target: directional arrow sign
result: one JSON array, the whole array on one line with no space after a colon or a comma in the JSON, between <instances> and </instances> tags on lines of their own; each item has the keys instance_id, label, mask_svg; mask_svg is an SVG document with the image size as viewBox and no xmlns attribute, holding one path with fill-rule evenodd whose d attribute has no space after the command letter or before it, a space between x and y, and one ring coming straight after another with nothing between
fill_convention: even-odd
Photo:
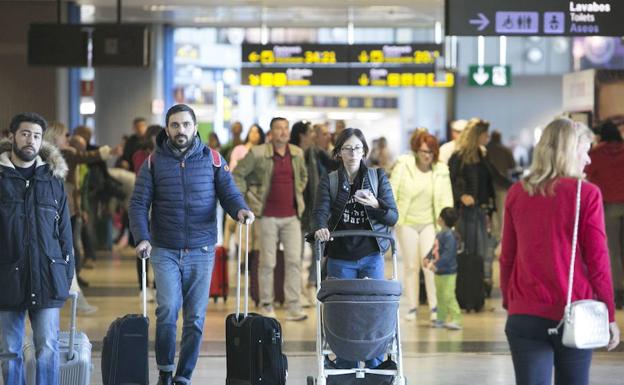
<instances>
[{"instance_id":1,"label":"directional arrow sign","mask_svg":"<svg viewBox=\"0 0 624 385\"><path fill-rule=\"evenodd\" d=\"M470 86L481 87L487 87L491 86L498 87L506 87L511 85L511 66L489 65L480 66L478 65L471 65L469 68L469 77L468 82Z\"/></svg>"},{"instance_id":2,"label":"directional arrow sign","mask_svg":"<svg viewBox=\"0 0 624 385\"><path fill-rule=\"evenodd\" d=\"M472 25L474 25L477 27L478 31L481 31L485 29L489 24L490 23L488 18L482 13L478 13L477 15L478 19L472 19L468 22Z\"/></svg>"},{"instance_id":3,"label":"directional arrow sign","mask_svg":"<svg viewBox=\"0 0 624 385\"><path fill-rule=\"evenodd\" d=\"M249 61L252 62L258 62L256 61L260 60L260 56L257 52L253 51L248 56Z\"/></svg>"},{"instance_id":4,"label":"directional arrow sign","mask_svg":"<svg viewBox=\"0 0 624 385\"><path fill-rule=\"evenodd\" d=\"M473 73L472 74L472 78L479 86L483 86L489 79L490 77L489 73L485 72L483 67L479 67L478 71Z\"/></svg>"},{"instance_id":5,"label":"directional arrow sign","mask_svg":"<svg viewBox=\"0 0 624 385\"><path fill-rule=\"evenodd\" d=\"M366 51L362 50L358 57L358 58L361 63L367 63L369 61L369 57Z\"/></svg>"}]
</instances>

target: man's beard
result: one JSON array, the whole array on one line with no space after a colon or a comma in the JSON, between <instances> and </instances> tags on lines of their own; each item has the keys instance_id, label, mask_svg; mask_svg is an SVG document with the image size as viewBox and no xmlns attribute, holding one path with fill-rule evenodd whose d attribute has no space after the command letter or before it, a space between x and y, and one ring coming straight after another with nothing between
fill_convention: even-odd
<instances>
[{"instance_id":1,"label":"man's beard","mask_svg":"<svg viewBox=\"0 0 624 385\"><path fill-rule=\"evenodd\" d=\"M172 145L181 151L185 150L193 143L193 139L188 137L187 136L182 134L178 134L178 135L174 137L171 141Z\"/></svg>"},{"instance_id":2,"label":"man's beard","mask_svg":"<svg viewBox=\"0 0 624 385\"><path fill-rule=\"evenodd\" d=\"M39 152L35 151L34 147L30 146L23 146L20 150L14 138L13 143L13 151L17 157L21 160L25 162L29 162L33 160L38 156ZM23 150L27 148L33 149L31 153L28 153Z\"/></svg>"}]
</instances>

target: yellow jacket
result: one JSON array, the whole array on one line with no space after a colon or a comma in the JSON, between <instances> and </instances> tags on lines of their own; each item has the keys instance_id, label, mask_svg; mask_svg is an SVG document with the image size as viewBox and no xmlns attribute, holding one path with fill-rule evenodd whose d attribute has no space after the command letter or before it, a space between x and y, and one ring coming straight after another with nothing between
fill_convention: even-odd
<instances>
[{"instance_id":1,"label":"yellow jacket","mask_svg":"<svg viewBox=\"0 0 624 385\"><path fill-rule=\"evenodd\" d=\"M442 209L454 206L452 188L449 171L447 165L439 162L432 165L432 179L419 177L421 174L417 168L414 154L412 153L400 156L393 170L392 175L390 180L398 209L399 215L398 225L415 225L413 213L410 213L410 209L418 199L424 199L418 193L422 188L422 183L433 183L432 222L437 225L437 219Z\"/></svg>"}]
</instances>

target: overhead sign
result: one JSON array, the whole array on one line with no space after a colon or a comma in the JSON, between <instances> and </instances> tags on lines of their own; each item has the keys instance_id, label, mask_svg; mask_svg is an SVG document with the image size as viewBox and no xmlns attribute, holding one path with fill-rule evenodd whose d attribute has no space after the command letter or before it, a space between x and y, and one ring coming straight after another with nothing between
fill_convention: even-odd
<instances>
[{"instance_id":1,"label":"overhead sign","mask_svg":"<svg viewBox=\"0 0 624 385\"><path fill-rule=\"evenodd\" d=\"M624 1L618 0L579 1L559 0L499 0L495 1L489 0L445 0L445 6L446 14L445 25L447 35L466 36L532 35L553 36L624 36L624 25L621 21L624 17Z\"/></svg>"},{"instance_id":2,"label":"overhead sign","mask_svg":"<svg viewBox=\"0 0 624 385\"><path fill-rule=\"evenodd\" d=\"M332 85L343 85L348 84L349 78L349 71L345 68L313 68L306 67L302 68L242 68L242 84L260 87L276 87L299 86Z\"/></svg>"},{"instance_id":3,"label":"overhead sign","mask_svg":"<svg viewBox=\"0 0 624 385\"><path fill-rule=\"evenodd\" d=\"M349 62L368 65L371 64L392 64L415 65L424 65L431 66L435 65L437 59L441 57L443 53L441 45L431 44L361 44L347 46L349 50Z\"/></svg>"},{"instance_id":4,"label":"overhead sign","mask_svg":"<svg viewBox=\"0 0 624 385\"><path fill-rule=\"evenodd\" d=\"M270 87L328 85L347 85L403 87L452 87L454 83L454 73L442 72L436 77L436 64L443 55L443 46L435 44L361 44L357 45L291 44L274 44L270 45L242 44L242 83L247 85Z\"/></svg>"},{"instance_id":5,"label":"overhead sign","mask_svg":"<svg viewBox=\"0 0 624 385\"><path fill-rule=\"evenodd\" d=\"M469 68L469 85L477 87L486 87L490 86L497 87L506 87L511 85L511 67L508 65L504 66L496 65L484 65L486 66L471 65Z\"/></svg>"},{"instance_id":6,"label":"overhead sign","mask_svg":"<svg viewBox=\"0 0 624 385\"><path fill-rule=\"evenodd\" d=\"M254 44L242 44L242 57L243 63L252 63L262 65L291 65L295 64L302 65L330 65L348 62L348 54L347 45L306 44L270 44L266 45Z\"/></svg>"},{"instance_id":7,"label":"overhead sign","mask_svg":"<svg viewBox=\"0 0 624 385\"><path fill-rule=\"evenodd\" d=\"M454 86L455 80L455 75L451 72L441 72L439 75L434 72L416 72L412 69L406 68L378 67L380 68L357 69L355 68L351 69L351 84L364 87L373 86L390 87L449 88Z\"/></svg>"}]
</instances>

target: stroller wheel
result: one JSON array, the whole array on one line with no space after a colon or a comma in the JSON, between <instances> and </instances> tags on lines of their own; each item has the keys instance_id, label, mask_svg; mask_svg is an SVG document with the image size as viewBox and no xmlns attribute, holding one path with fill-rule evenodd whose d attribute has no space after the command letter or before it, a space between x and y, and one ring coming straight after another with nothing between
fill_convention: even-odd
<instances>
[{"instance_id":1,"label":"stroller wheel","mask_svg":"<svg viewBox=\"0 0 624 385\"><path fill-rule=\"evenodd\" d=\"M308 376L306 380L307 381L306 384L309 385L315 385L315 378L312 376Z\"/></svg>"}]
</instances>

